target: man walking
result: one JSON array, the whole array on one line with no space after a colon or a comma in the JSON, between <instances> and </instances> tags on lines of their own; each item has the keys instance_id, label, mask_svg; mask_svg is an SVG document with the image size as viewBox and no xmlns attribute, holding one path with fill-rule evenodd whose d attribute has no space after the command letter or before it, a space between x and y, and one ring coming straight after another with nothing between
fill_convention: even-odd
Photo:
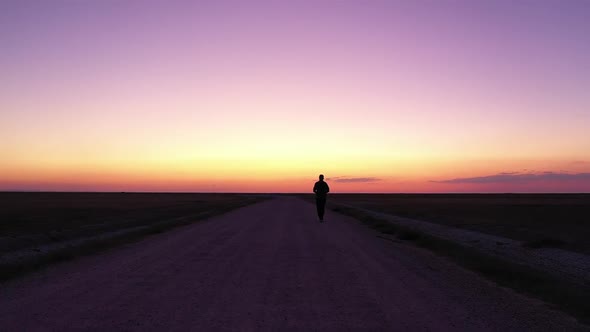
<instances>
[{"instance_id":1,"label":"man walking","mask_svg":"<svg viewBox=\"0 0 590 332\"><path fill-rule=\"evenodd\" d=\"M317 213L321 223L323 219L324 216L327 193L329 192L329 188L328 184L324 180L324 175L320 173L319 177L319 181L316 182L314 186L313 191L316 195L316 201Z\"/></svg>"}]
</instances>

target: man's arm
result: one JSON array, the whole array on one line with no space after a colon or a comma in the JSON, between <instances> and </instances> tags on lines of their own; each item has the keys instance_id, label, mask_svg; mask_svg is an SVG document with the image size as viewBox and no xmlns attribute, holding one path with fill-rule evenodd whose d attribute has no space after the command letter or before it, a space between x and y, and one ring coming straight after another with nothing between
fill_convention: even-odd
<instances>
[{"instance_id":1,"label":"man's arm","mask_svg":"<svg viewBox=\"0 0 590 332\"><path fill-rule=\"evenodd\" d=\"M316 193L317 193L317 183L315 183L313 188L313 192Z\"/></svg>"},{"instance_id":2,"label":"man's arm","mask_svg":"<svg viewBox=\"0 0 590 332\"><path fill-rule=\"evenodd\" d=\"M326 183L325 187L326 185L326 193L329 193L330 191L328 184Z\"/></svg>"}]
</instances>

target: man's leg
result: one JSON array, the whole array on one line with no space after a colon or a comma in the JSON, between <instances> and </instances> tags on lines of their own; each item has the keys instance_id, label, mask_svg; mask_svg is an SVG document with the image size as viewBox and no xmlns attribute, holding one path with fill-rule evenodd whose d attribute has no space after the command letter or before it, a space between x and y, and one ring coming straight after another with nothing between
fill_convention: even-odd
<instances>
[{"instance_id":1,"label":"man's leg","mask_svg":"<svg viewBox=\"0 0 590 332\"><path fill-rule=\"evenodd\" d=\"M318 218L321 220L322 219L321 214L321 199L320 199L316 197L316 207Z\"/></svg>"},{"instance_id":2,"label":"man's leg","mask_svg":"<svg viewBox=\"0 0 590 332\"><path fill-rule=\"evenodd\" d=\"M326 199L325 198L323 199L319 199L317 203L318 207L317 206L318 212L318 217L319 217L321 221L323 221L325 210Z\"/></svg>"}]
</instances>

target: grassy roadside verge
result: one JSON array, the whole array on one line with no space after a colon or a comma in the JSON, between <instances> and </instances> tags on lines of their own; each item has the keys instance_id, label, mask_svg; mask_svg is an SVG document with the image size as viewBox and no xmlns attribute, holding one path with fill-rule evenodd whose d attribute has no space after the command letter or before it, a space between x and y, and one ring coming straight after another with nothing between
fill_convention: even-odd
<instances>
[{"instance_id":1,"label":"grassy roadside verge","mask_svg":"<svg viewBox=\"0 0 590 332\"><path fill-rule=\"evenodd\" d=\"M443 256L463 267L476 272L499 285L513 289L518 292L528 296L540 299L552 307L570 314L584 324L590 324L590 285L583 287L548 275L530 267L505 261L482 253L454 242L407 229L370 215L363 211L352 207L335 205L330 208L335 211L352 217L358 220L363 224L383 234L388 238L394 237L400 240L409 242L415 245L429 250L438 255Z\"/></svg>"},{"instance_id":2,"label":"grassy roadside verge","mask_svg":"<svg viewBox=\"0 0 590 332\"><path fill-rule=\"evenodd\" d=\"M173 228L190 224L268 199L266 196L238 196L234 195L229 199L215 199L195 206L191 211L185 209L186 204L182 204L182 210L172 211L169 205L155 208L150 214L159 218L155 223L152 217L150 220L139 218L131 224L121 223L118 229L115 225L111 225L106 229L98 229L95 234L81 236L71 239L44 244L36 247L4 253L0 258L0 280L8 280L57 262L71 260L78 257L97 253L120 245L138 241L148 236L164 232Z\"/></svg>"},{"instance_id":3,"label":"grassy roadside verge","mask_svg":"<svg viewBox=\"0 0 590 332\"><path fill-rule=\"evenodd\" d=\"M570 251L590 255L590 241L588 241L588 225L587 221L590 216L590 194L584 194L345 194L337 193L330 196L330 202L362 208L390 215L425 221L435 224L497 236L521 242L524 246L532 248L560 248Z\"/></svg>"}]
</instances>

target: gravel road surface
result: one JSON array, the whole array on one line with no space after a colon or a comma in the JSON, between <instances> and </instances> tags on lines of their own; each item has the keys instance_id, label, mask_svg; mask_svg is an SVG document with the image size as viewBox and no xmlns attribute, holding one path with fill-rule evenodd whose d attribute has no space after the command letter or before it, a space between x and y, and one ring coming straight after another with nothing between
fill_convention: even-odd
<instances>
[{"instance_id":1,"label":"gravel road surface","mask_svg":"<svg viewBox=\"0 0 590 332\"><path fill-rule=\"evenodd\" d=\"M0 284L0 331L63 331L78 330L111 331L416 331L562 331L585 330L576 321L540 302L515 294L422 249L382 239L374 232L348 217L327 211L325 224L317 222L314 205L293 197L278 197L191 225L182 227L95 255L55 265L21 278Z\"/></svg>"}]
</instances>

